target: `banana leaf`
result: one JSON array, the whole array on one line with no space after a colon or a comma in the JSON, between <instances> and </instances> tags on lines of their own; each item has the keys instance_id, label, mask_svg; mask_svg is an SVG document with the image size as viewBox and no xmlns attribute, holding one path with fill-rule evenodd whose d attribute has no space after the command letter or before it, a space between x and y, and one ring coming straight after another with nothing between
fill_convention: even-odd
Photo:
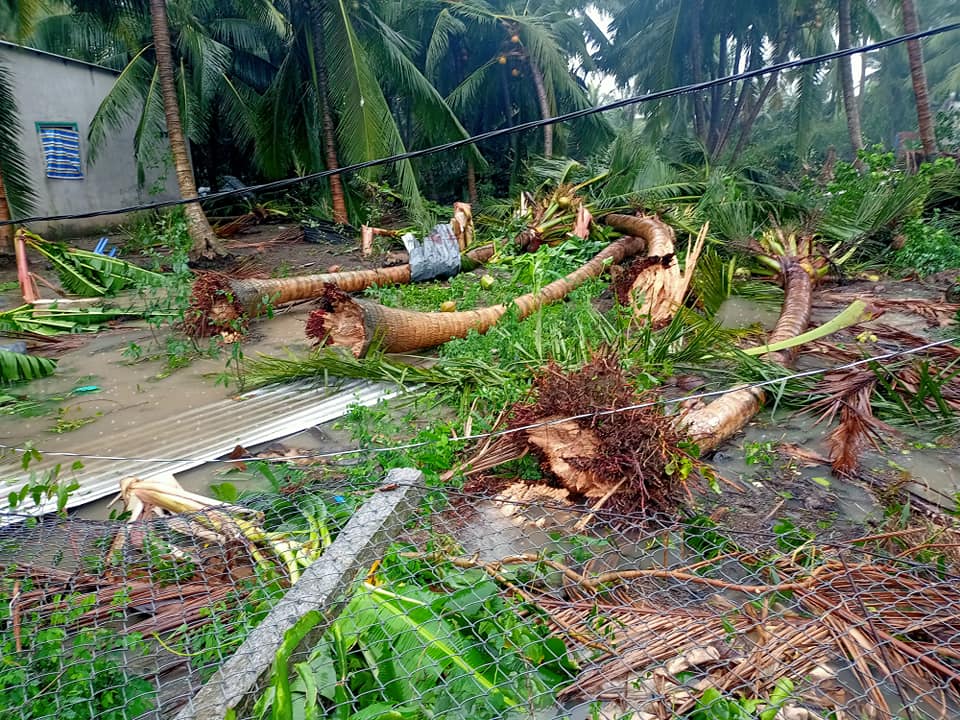
<instances>
[{"instance_id":1,"label":"banana leaf","mask_svg":"<svg viewBox=\"0 0 960 720\"><path fill-rule=\"evenodd\" d=\"M48 376L55 372L57 362L52 359L17 353L5 350L0 350L0 383L7 384L32 380Z\"/></svg>"},{"instance_id":2,"label":"banana leaf","mask_svg":"<svg viewBox=\"0 0 960 720\"><path fill-rule=\"evenodd\" d=\"M115 320L138 316L138 313L126 309L96 308L36 308L30 305L25 305L0 313L0 333L15 333L30 332L47 336L85 332L96 332L105 324Z\"/></svg>"},{"instance_id":3,"label":"banana leaf","mask_svg":"<svg viewBox=\"0 0 960 720\"><path fill-rule=\"evenodd\" d=\"M126 261L88 251L70 248L62 244L48 241L36 234L21 230L25 241L28 245L46 258L53 266L65 291L73 295L84 297L99 297L115 294L132 286L158 286L163 279L160 274L147 270Z\"/></svg>"}]
</instances>

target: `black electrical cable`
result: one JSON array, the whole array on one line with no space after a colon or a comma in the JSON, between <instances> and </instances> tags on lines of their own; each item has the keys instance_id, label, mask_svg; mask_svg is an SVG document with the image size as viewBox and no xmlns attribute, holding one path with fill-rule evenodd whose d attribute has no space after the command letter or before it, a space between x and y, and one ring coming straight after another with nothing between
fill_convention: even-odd
<instances>
[{"instance_id":1,"label":"black electrical cable","mask_svg":"<svg viewBox=\"0 0 960 720\"><path fill-rule=\"evenodd\" d=\"M844 57L870 52L912 40L925 38L960 29L958 22L910 34L906 34L865 45L784 62L710 80L623 99L609 103L482 133L440 145L402 153L384 158L374 159L330 170L321 171L302 176L208 194L204 196L147 203L107 210L45 216L35 216L0 222L0 227L8 225L89 218L176 206L219 199L247 193L260 193L282 189L290 186L339 174L353 172L371 167L408 160L448 151L495 138L577 119L591 115L643 103L701 91L714 87Z\"/></svg>"}]
</instances>

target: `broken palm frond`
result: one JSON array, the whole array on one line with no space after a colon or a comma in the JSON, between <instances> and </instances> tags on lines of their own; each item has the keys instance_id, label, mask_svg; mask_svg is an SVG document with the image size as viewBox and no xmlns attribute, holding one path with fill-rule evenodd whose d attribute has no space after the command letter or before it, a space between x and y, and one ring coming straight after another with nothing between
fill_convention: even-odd
<instances>
[{"instance_id":1,"label":"broken palm frond","mask_svg":"<svg viewBox=\"0 0 960 720\"><path fill-rule=\"evenodd\" d=\"M151 579L148 572L130 568L125 572L120 571L94 575L83 573L70 574L50 568L22 565L4 568L10 576L30 579L36 589L22 593L18 603L18 613L35 612L42 618L77 607L90 607L73 620L75 627L100 626L115 620L119 612L135 613L139 618L130 620L123 631L146 635L166 633L177 630L192 630L214 620L216 616L211 610L219 604L237 598L240 591L236 584L253 574L251 566L239 558L240 554L232 551L236 558L217 568L211 561L205 561L195 579L164 585Z\"/></svg>"},{"instance_id":2,"label":"broken palm frond","mask_svg":"<svg viewBox=\"0 0 960 720\"><path fill-rule=\"evenodd\" d=\"M241 329L250 318L260 317L279 305L320 297L329 285L347 292L357 292L369 287L409 283L411 279L411 265L400 265L394 267L279 278L235 278L221 273L209 272L200 274L194 284L189 307L185 313L184 330L190 337L199 338L226 332L233 333ZM486 262L493 254L493 246L482 246L465 255L462 261L465 268Z\"/></svg>"},{"instance_id":3,"label":"broken palm frond","mask_svg":"<svg viewBox=\"0 0 960 720\"><path fill-rule=\"evenodd\" d=\"M709 224L704 224L686 254L685 270L681 273L676 257L673 229L665 225L653 232L647 229L647 218L615 214L609 214L603 218L603 223L625 234L637 236L650 236L645 257L635 260L616 282L616 291L621 304L631 307L636 318L642 321L649 321L655 327L660 327L668 323L683 302L692 280L697 261L705 245Z\"/></svg>"},{"instance_id":4,"label":"broken palm frond","mask_svg":"<svg viewBox=\"0 0 960 720\"><path fill-rule=\"evenodd\" d=\"M699 306L711 317L715 315L726 300L732 297L739 297L759 304L781 306L783 298L782 288L771 282L750 279L750 269L739 267L736 257L724 258L714 249L710 248L703 252L697 263L696 272L692 278L691 287ZM747 274L744 278L742 270Z\"/></svg>"},{"instance_id":5,"label":"broken palm frond","mask_svg":"<svg viewBox=\"0 0 960 720\"><path fill-rule=\"evenodd\" d=\"M287 215L284 212L263 206L258 205L248 212L238 216L225 223L215 225L214 230L218 237L223 238L228 238L249 227L257 225L273 217L281 217Z\"/></svg>"},{"instance_id":6,"label":"broken palm frond","mask_svg":"<svg viewBox=\"0 0 960 720\"><path fill-rule=\"evenodd\" d=\"M791 338L782 340L778 342L769 342L765 345L749 348L742 351L746 356L758 356L770 353L793 349L801 345L815 341L850 327L870 318L872 314L872 308L868 307L866 303L857 300L852 303L839 314L827 322L811 330Z\"/></svg>"},{"instance_id":7,"label":"broken palm frond","mask_svg":"<svg viewBox=\"0 0 960 720\"><path fill-rule=\"evenodd\" d=\"M674 570L647 569L609 573L606 587L599 582L600 576L584 576L549 560L545 562L566 577L568 598L559 599L552 595L527 596L544 610L556 629L591 648L604 648L560 698L608 699L625 692L633 711L666 712L656 717L682 717L709 688L747 697L768 697L781 680L792 681L805 698L826 710L850 709L850 695L864 704L854 712L877 712L890 717L889 693L879 683L898 685L903 703L925 702L935 709L960 701L960 672L953 665L959 656L960 614L943 609L960 607L960 595L952 580L911 574L901 566L878 564L850 564L832 559L809 571L785 559L775 564L780 584L751 587ZM691 609L650 602L641 587L625 585L628 579L656 578L667 583L697 582L748 596L737 606L724 596L715 596L707 606ZM770 594L790 589L799 604L796 610L770 604ZM843 660L859 686L845 688L839 683ZM831 679L840 696L807 694ZM693 678L681 681L680 672L690 672L690 666L698 666ZM659 683L661 692L650 692L651 681Z\"/></svg>"},{"instance_id":8,"label":"broken palm frond","mask_svg":"<svg viewBox=\"0 0 960 720\"><path fill-rule=\"evenodd\" d=\"M185 490L170 476L161 480L144 481L131 476L120 481L120 495L133 523L152 513L161 515L165 512L177 515L186 514L188 519L182 526L183 531L208 541L224 544L230 541L243 543L258 566L265 570L277 569L284 573L291 584L297 583L302 570L314 562L331 542L330 532L321 519L310 512L302 512L309 529L300 540L291 532L268 531L263 528L263 517L258 513L245 508L220 502ZM126 541L126 533L119 533L111 550L119 550ZM183 551L171 546L169 553L175 557L183 555Z\"/></svg>"},{"instance_id":9,"label":"broken palm frond","mask_svg":"<svg viewBox=\"0 0 960 720\"><path fill-rule=\"evenodd\" d=\"M604 415L589 414L638 405L645 399L635 391L613 353L601 353L585 366L575 372L565 372L555 364L548 365L536 378L532 400L516 404L510 411L507 429L515 431L495 441L465 464L471 472L478 472L530 452L539 458L542 468L576 496L593 500L597 511L602 506L624 511L658 511L673 509L686 488L687 479L699 469L698 463L682 448L682 436L672 419L664 415L660 406L655 405ZM577 419L563 419L582 415L588 416Z\"/></svg>"},{"instance_id":10,"label":"broken palm frond","mask_svg":"<svg viewBox=\"0 0 960 720\"><path fill-rule=\"evenodd\" d=\"M50 242L20 227L17 232L27 245L42 255L53 265L65 292L82 297L100 297L114 294L129 287L159 286L163 279L160 274L147 270L126 261L92 252L68 247L62 244Z\"/></svg>"},{"instance_id":11,"label":"broken palm frond","mask_svg":"<svg viewBox=\"0 0 960 720\"><path fill-rule=\"evenodd\" d=\"M305 378L325 378L329 376L395 383L406 388L422 385L462 388L470 385L479 386L502 383L506 372L478 359L468 358L422 358L410 355L406 359L386 356L378 349L373 349L364 357L358 358L343 347L316 348L307 356L272 357L263 355L244 363L244 377L248 386L253 387Z\"/></svg>"},{"instance_id":12,"label":"broken palm frond","mask_svg":"<svg viewBox=\"0 0 960 720\"><path fill-rule=\"evenodd\" d=\"M932 300L920 298L895 298L883 297L870 293L856 292L856 298L868 302L881 311L890 310L915 314L923 318L930 327L943 327L953 324L960 309L960 304ZM818 293L816 300L824 302L844 302L849 300L850 295L845 293Z\"/></svg>"},{"instance_id":13,"label":"broken palm frond","mask_svg":"<svg viewBox=\"0 0 960 720\"><path fill-rule=\"evenodd\" d=\"M589 279L600 276L611 263L617 263L640 252L646 245L649 237L627 237L610 244L587 263L565 277L554 281L535 292L515 298L509 305L501 304L469 311L424 313L390 308L371 302L353 299L333 286L329 287L319 302L321 309L311 313L307 326L307 335L319 344L347 347L356 357L363 356L375 341L386 352L403 352L435 346L456 338L466 337L470 331L485 333L512 308L521 320L544 306L559 301ZM647 235L665 231L666 226L658 220L648 219Z\"/></svg>"},{"instance_id":14,"label":"broken palm frond","mask_svg":"<svg viewBox=\"0 0 960 720\"><path fill-rule=\"evenodd\" d=\"M870 399L877 382L876 374L867 369L854 369L840 372L830 372L825 375L815 391L824 394L824 398L811 405L809 409L823 411L816 423L826 422L830 424L839 412L839 424L828 436L826 440L833 472L841 476L849 476L855 473L858 467L860 454L869 443L878 448L882 433L894 433L893 428L877 419L873 414Z\"/></svg>"},{"instance_id":15,"label":"broken palm frond","mask_svg":"<svg viewBox=\"0 0 960 720\"><path fill-rule=\"evenodd\" d=\"M54 373L56 369L57 361L52 359L9 351L0 349L0 384L23 382L48 376Z\"/></svg>"},{"instance_id":16,"label":"broken palm frond","mask_svg":"<svg viewBox=\"0 0 960 720\"><path fill-rule=\"evenodd\" d=\"M111 322L127 318L142 317L143 311L97 307L88 307L76 308L51 306L43 308L27 305L9 310L0 312L0 332L20 333L24 332L47 336L84 332L95 332ZM157 318L163 313L150 313Z\"/></svg>"}]
</instances>

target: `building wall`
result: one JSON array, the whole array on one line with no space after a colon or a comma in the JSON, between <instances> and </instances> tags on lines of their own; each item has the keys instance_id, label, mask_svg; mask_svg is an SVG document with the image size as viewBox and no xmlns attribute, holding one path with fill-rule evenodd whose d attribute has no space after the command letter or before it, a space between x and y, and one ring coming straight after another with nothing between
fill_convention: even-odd
<instances>
[{"instance_id":1,"label":"building wall","mask_svg":"<svg viewBox=\"0 0 960 720\"><path fill-rule=\"evenodd\" d=\"M87 136L90 124L101 102L113 86L117 73L111 70L0 42L0 56L11 72L15 97L18 104L21 132L20 144L32 172L32 183L37 196L34 215L52 215L111 209L149 201L178 197L173 169L167 170L160 194L150 195L150 188L164 172L157 170L150 171L142 188L138 186L136 160L133 154L135 126L135 118L121 131L108 138L99 149L95 163L90 163ZM47 179L41 143L36 123L76 123L80 138L83 180ZM114 215L103 218L30 225L36 231L54 233L88 231L114 224L123 218Z\"/></svg>"}]
</instances>

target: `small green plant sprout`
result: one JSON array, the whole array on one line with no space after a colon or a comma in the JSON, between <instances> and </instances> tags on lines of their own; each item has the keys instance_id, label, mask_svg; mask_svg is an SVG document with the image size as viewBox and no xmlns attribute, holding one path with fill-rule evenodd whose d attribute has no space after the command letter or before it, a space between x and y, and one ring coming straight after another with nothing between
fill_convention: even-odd
<instances>
[{"instance_id":1,"label":"small green plant sprout","mask_svg":"<svg viewBox=\"0 0 960 720\"><path fill-rule=\"evenodd\" d=\"M777 458L776 445L776 441L762 441L748 442L744 444L745 458L746 465L757 465L768 468L772 467Z\"/></svg>"},{"instance_id":2,"label":"small green plant sprout","mask_svg":"<svg viewBox=\"0 0 960 720\"><path fill-rule=\"evenodd\" d=\"M29 479L20 489L9 493L8 498L8 505L11 511L19 512L33 511L42 507L52 501L56 502L56 511L62 514L65 510L71 494L79 489L80 485L75 478L61 478L62 466L58 464L42 473L31 472ZM23 466L25 471L31 461L41 458L35 450L29 450L24 456ZM71 472L75 472L83 468L83 463L76 460L71 466ZM32 507L27 505L27 499L32 503Z\"/></svg>"}]
</instances>

